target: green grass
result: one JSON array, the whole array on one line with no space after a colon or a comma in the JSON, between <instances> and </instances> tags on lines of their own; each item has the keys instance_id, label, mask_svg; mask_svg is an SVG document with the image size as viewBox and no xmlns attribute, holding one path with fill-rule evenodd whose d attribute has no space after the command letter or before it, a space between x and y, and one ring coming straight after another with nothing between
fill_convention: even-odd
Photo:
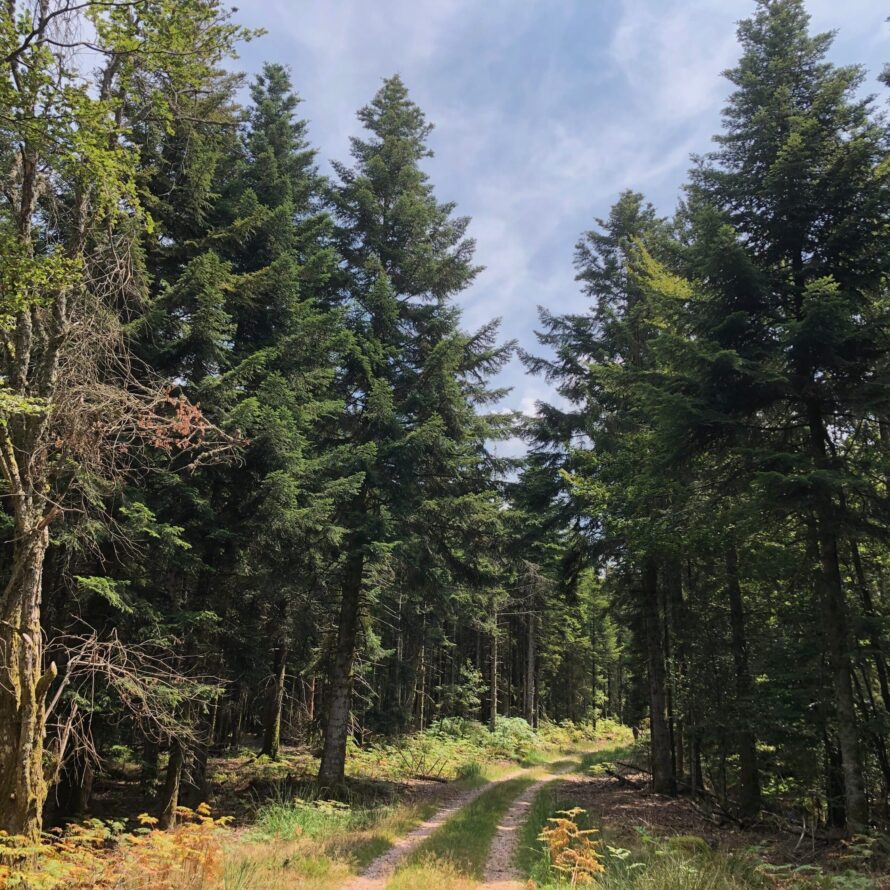
<instances>
[{"instance_id":1,"label":"green grass","mask_svg":"<svg viewBox=\"0 0 890 890\"><path fill-rule=\"evenodd\" d=\"M391 807L382 806L374 808L354 807L327 801L311 801L295 799L270 801L258 809L254 832L267 837L288 838L300 837L315 838L328 836L333 833L361 831L371 827L390 811Z\"/></svg>"},{"instance_id":2,"label":"green grass","mask_svg":"<svg viewBox=\"0 0 890 890\"><path fill-rule=\"evenodd\" d=\"M528 818L520 830L515 865L523 876L532 877L542 862L545 862L543 843L537 838L550 816L558 809L556 781L544 786L535 796L530 805Z\"/></svg>"},{"instance_id":3,"label":"green grass","mask_svg":"<svg viewBox=\"0 0 890 890\"><path fill-rule=\"evenodd\" d=\"M581 769L586 772L595 767L620 761L632 763L636 750L633 744L610 745L592 752L585 753L581 759Z\"/></svg>"},{"instance_id":4,"label":"green grass","mask_svg":"<svg viewBox=\"0 0 890 890\"><path fill-rule=\"evenodd\" d=\"M409 865L422 865L428 867L430 862L447 862L457 873L466 877L482 878L490 846L500 819L517 796L534 782L533 777L520 777L499 784L488 790L458 812L424 841L409 859Z\"/></svg>"}]
</instances>

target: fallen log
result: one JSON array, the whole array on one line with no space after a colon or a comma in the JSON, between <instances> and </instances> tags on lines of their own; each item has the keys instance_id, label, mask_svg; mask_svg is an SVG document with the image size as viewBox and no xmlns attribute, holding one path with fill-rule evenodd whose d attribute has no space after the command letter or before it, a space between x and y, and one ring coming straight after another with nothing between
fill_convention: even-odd
<instances>
[{"instance_id":1,"label":"fallen log","mask_svg":"<svg viewBox=\"0 0 890 890\"><path fill-rule=\"evenodd\" d=\"M624 776L617 772L606 767L604 770L605 774L618 781L622 786L626 786L637 790L641 790L643 786Z\"/></svg>"}]
</instances>

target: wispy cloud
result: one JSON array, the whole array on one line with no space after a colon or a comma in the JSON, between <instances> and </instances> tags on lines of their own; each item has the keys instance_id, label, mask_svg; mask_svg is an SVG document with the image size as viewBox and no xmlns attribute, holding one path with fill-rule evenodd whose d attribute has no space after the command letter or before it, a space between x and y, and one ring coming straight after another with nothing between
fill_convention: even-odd
<instances>
[{"instance_id":1,"label":"wispy cloud","mask_svg":"<svg viewBox=\"0 0 890 890\"><path fill-rule=\"evenodd\" d=\"M460 212L472 215L479 260L487 269L462 300L469 327L501 315L505 334L533 348L538 303L565 312L583 306L572 268L573 246L580 233L602 217L622 189L632 187L645 192L668 215L672 210L692 152L706 151L729 86L719 74L737 58L736 23L753 9L753 0L618 0L609 4L578 0L486 0L377 0L373 4L356 0L255 0L240 16L268 29L269 36L248 46L243 61L253 69L265 58L290 64L321 157L345 159L357 125L354 112L372 96L382 78L398 71L437 128L432 137L436 155L429 167L441 198L458 201ZM815 28L839 29L835 59L867 63L874 75L890 57L890 29L876 0L809 0ZM528 413L551 392L542 381L527 378L515 362L498 381L515 386L508 406Z\"/></svg>"}]
</instances>

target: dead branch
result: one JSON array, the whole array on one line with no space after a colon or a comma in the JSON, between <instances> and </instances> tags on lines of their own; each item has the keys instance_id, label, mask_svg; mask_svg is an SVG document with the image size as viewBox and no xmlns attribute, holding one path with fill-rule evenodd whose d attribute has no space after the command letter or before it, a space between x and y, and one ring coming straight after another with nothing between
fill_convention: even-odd
<instances>
[{"instance_id":1,"label":"dead branch","mask_svg":"<svg viewBox=\"0 0 890 890\"><path fill-rule=\"evenodd\" d=\"M158 641L124 645L115 632L101 640L95 631L80 635L68 634L55 638L51 645L55 656L63 666L58 687L47 709L48 725L55 738L56 772L73 752L71 742L75 742L74 750L98 760L90 735L90 717L100 690L115 699L121 707L122 718L132 721L146 738L159 743L175 738L185 747L197 747L205 741L198 716L225 690L224 680L188 670L188 663Z\"/></svg>"}]
</instances>

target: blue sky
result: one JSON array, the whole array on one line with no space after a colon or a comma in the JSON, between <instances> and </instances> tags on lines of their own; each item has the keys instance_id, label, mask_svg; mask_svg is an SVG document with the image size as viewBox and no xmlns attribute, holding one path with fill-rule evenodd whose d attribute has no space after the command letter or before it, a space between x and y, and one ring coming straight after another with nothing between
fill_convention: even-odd
<instances>
[{"instance_id":1,"label":"blue sky","mask_svg":"<svg viewBox=\"0 0 890 890\"><path fill-rule=\"evenodd\" d=\"M692 152L707 151L729 85L719 74L738 58L734 24L751 12L754 0L252 0L236 16L241 23L267 29L267 35L243 48L241 66L255 72L265 59L289 65L323 167L329 159L348 160L349 136L359 132L354 112L369 100L383 78L397 72L436 127L431 140L435 156L428 165L439 199L457 201L459 212L472 217L471 233L477 242L477 259L487 269L461 299L468 328L500 315L504 336L532 348L539 303L555 311L578 311L585 303L575 282L571 256L579 235L605 214L621 190L630 187L645 193L665 216L673 210ZM839 31L831 57L839 63L859 62L868 68L868 91L882 90L875 80L885 61L890 61L890 3L879 0L809 0L814 29ZM531 412L537 399L550 397L545 382L529 377L515 360L500 380L514 389L505 406Z\"/></svg>"}]
</instances>

